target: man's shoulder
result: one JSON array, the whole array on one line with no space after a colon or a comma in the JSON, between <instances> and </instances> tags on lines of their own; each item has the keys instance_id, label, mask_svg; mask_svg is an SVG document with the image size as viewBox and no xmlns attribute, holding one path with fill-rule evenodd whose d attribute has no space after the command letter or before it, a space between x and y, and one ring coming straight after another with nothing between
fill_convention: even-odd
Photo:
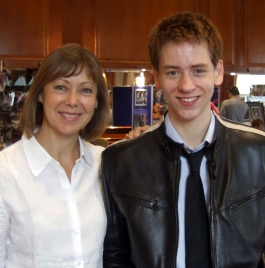
<instances>
[{"instance_id":1,"label":"man's shoulder","mask_svg":"<svg viewBox=\"0 0 265 268\"><path fill-rule=\"evenodd\" d=\"M233 99L227 99L223 101L222 104L223 105L229 105L233 103Z\"/></svg>"},{"instance_id":2,"label":"man's shoulder","mask_svg":"<svg viewBox=\"0 0 265 268\"><path fill-rule=\"evenodd\" d=\"M216 116L218 122L220 127L226 131L230 131L228 135L222 135L223 137L227 137L230 139L232 138L231 135L235 135L239 137L241 139L253 139L257 141L259 138L265 145L265 132L257 129L245 124L238 122L232 121L228 119L218 116ZM220 133L220 128L219 131Z\"/></svg>"},{"instance_id":3,"label":"man's shoulder","mask_svg":"<svg viewBox=\"0 0 265 268\"><path fill-rule=\"evenodd\" d=\"M156 142L155 140L155 136L153 131L149 131L149 132L144 133L137 137L137 138L129 140L124 140L113 144L107 147L103 153L104 158L105 157L122 157L125 153L126 155L131 154L139 154L144 150L148 150L151 146L155 146Z\"/></svg>"}]
</instances>

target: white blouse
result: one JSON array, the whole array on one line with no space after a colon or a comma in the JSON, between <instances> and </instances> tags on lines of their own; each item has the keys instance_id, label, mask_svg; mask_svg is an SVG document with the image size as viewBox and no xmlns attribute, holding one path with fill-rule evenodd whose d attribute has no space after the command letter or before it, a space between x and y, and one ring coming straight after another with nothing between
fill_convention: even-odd
<instances>
[{"instance_id":1,"label":"white blouse","mask_svg":"<svg viewBox=\"0 0 265 268\"><path fill-rule=\"evenodd\" d=\"M65 268L70 267L97 268L102 267L102 253L107 221L103 202L99 175L102 147L86 143L79 138L80 150L80 157L75 163L71 177L71 185L61 165L51 157L37 141L34 137L27 139L23 135L22 140L3 150L0 154L0 267L12 268L35 267L61 267Z\"/></svg>"}]
</instances>

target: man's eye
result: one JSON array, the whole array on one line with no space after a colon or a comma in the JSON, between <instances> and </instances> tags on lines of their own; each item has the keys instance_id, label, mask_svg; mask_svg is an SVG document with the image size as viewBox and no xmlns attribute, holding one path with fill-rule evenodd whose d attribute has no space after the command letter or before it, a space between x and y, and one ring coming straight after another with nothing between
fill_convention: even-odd
<instances>
[{"instance_id":1,"label":"man's eye","mask_svg":"<svg viewBox=\"0 0 265 268\"><path fill-rule=\"evenodd\" d=\"M204 73L206 71L202 69L198 69L197 68L196 73L201 74L199 73Z\"/></svg>"},{"instance_id":2,"label":"man's eye","mask_svg":"<svg viewBox=\"0 0 265 268\"><path fill-rule=\"evenodd\" d=\"M171 75L172 75L172 76L177 74L177 71L170 71L166 74Z\"/></svg>"}]
</instances>

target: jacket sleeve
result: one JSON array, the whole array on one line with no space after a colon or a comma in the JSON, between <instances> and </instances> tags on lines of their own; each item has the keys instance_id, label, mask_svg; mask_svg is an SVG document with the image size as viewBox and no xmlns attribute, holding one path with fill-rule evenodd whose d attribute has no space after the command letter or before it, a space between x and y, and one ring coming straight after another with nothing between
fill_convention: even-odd
<instances>
[{"instance_id":1,"label":"jacket sleeve","mask_svg":"<svg viewBox=\"0 0 265 268\"><path fill-rule=\"evenodd\" d=\"M110 186L109 175L105 162L109 160L105 159L103 154L102 159L102 169L101 167L104 196L104 201L106 210L107 218L107 228L106 235L104 243L103 260L103 267L106 268L114 267L131 268L135 267L131 261L130 254L130 245L128 233L126 220L121 213L113 196L110 190Z\"/></svg>"}]
</instances>

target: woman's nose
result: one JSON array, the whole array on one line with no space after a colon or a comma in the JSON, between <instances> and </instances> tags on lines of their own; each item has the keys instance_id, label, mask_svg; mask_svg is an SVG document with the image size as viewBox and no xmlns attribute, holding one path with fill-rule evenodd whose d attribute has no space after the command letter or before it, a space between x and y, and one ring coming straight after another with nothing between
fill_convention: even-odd
<instances>
[{"instance_id":1,"label":"woman's nose","mask_svg":"<svg viewBox=\"0 0 265 268\"><path fill-rule=\"evenodd\" d=\"M66 105L68 105L72 107L74 107L78 105L78 97L76 93L74 92L68 92L66 101Z\"/></svg>"}]
</instances>

